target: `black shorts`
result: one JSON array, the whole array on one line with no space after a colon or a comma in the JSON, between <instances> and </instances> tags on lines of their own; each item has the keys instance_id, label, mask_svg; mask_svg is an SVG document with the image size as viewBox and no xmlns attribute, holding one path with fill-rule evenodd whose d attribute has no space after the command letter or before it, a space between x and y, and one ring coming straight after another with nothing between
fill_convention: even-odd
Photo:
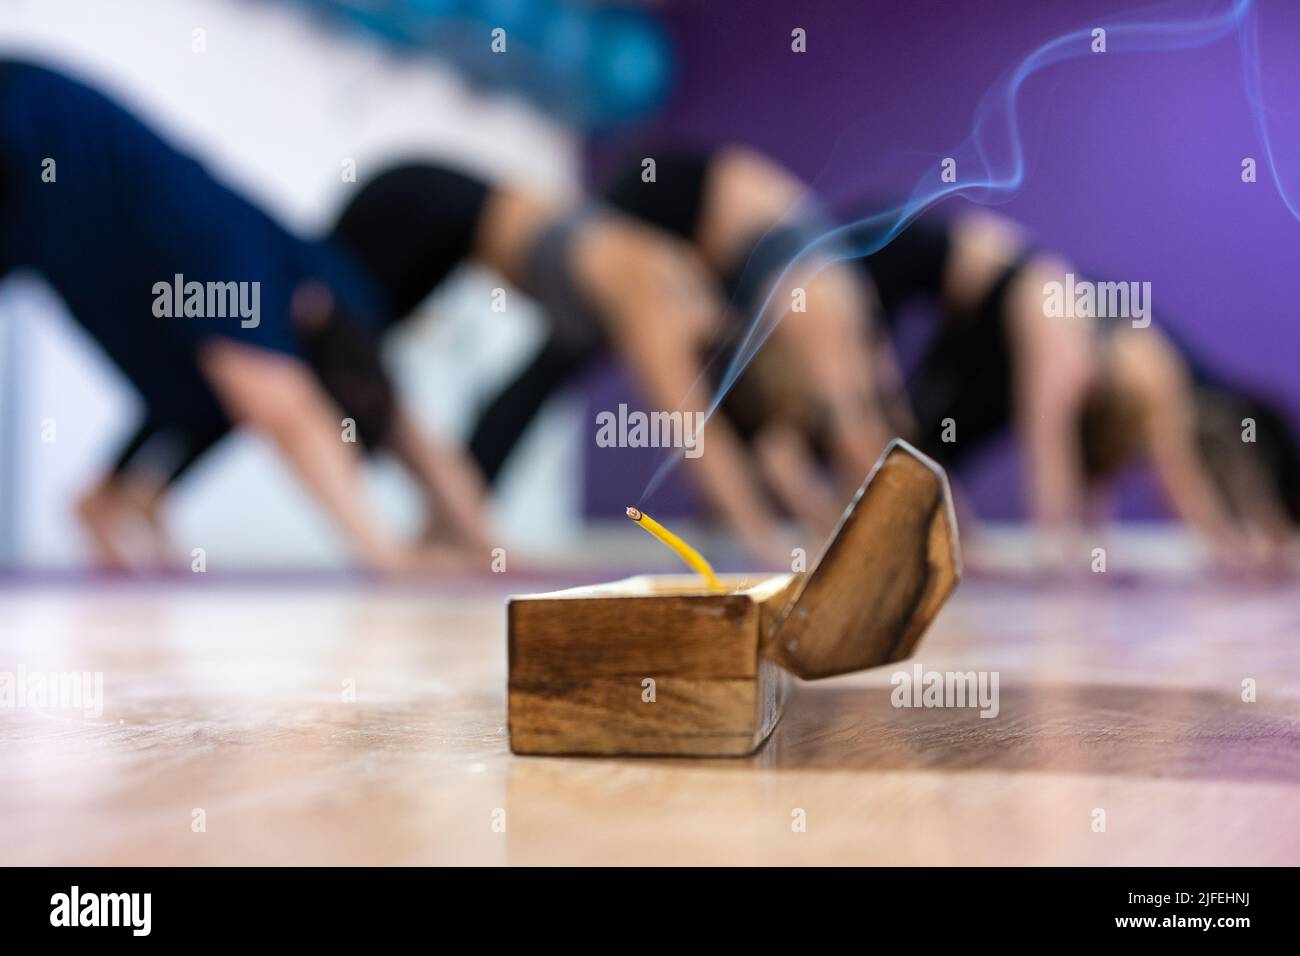
<instances>
[{"instance_id":1,"label":"black shorts","mask_svg":"<svg viewBox=\"0 0 1300 956\"><path fill-rule=\"evenodd\" d=\"M393 166L368 181L342 212L331 235L362 267L383 295L388 313L395 323L408 316L473 250L480 220L490 189L487 182L431 163L411 163Z\"/></svg>"},{"instance_id":2,"label":"black shorts","mask_svg":"<svg viewBox=\"0 0 1300 956\"><path fill-rule=\"evenodd\" d=\"M608 180L601 192L604 202L611 207L633 218L656 227L690 243L695 240L706 192L713 157L709 152L682 150L650 151L645 156L655 160L655 181L643 182L643 156L626 160Z\"/></svg>"}]
</instances>

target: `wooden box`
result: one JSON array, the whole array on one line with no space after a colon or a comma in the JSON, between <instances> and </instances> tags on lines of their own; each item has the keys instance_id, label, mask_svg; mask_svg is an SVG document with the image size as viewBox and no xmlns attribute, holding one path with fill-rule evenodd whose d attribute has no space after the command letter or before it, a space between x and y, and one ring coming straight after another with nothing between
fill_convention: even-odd
<instances>
[{"instance_id":1,"label":"wooden box","mask_svg":"<svg viewBox=\"0 0 1300 956\"><path fill-rule=\"evenodd\" d=\"M780 718L790 674L810 680L907 659L960 578L960 555L949 487L942 468L901 440L894 440L863 484L815 564L806 573L723 577L733 590L712 593L695 575L643 576L598 585L508 599L509 725L512 751L519 754L668 755L722 756L751 754L763 743Z\"/></svg>"}]
</instances>

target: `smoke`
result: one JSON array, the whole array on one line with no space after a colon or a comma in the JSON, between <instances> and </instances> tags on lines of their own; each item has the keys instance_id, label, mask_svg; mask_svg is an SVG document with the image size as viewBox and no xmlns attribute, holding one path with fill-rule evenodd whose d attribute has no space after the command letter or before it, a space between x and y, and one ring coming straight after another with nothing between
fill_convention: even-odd
<instances>
[{"instance_id":1,"label":"smoke","mask_svg":"<svg viewBox=\"0 0 1300 956\"><path fill-rule=\"evenodd\" d=\"M1253 0L1235 0L1213 4L1202 15L1103 21L1053 38L1035 49L999 77L979 101L966 139L942 154L955 160L958 173L954 182L941 182L938 167L929 164L903 202L876 211L828 230L804 246L783 268L756 314L746 323L719 379L705 416L709 420L789 309L773 301L793 271L816 272L835 262L867 256L884 247L926 210L953 194L986 204L1002 200L1019 190L1025 179L1025 159L1018 107L1021 89L1034 76L1057 63L1093 55L1103 29L1106 55L1195 50L1237 34L1242 55L1246 94L1273 180L1291 213L1300 220L1300 211L1280 179L1269 139ZM663 460L641 494L642 503L653 494L682 457L675 452Z\"/></svg>"}]
</instances>

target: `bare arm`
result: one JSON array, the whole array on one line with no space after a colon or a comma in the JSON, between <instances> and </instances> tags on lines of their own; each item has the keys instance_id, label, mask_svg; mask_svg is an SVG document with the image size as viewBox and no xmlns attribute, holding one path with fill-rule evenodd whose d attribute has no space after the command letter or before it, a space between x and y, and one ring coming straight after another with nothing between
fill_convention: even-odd
<instances>
[{"instance_id":1,"label":"bare arm","mask_svg":"<svg viewBox=\"0 0 1300 956\"><path fill-rule=\"evenodd\" d=\"M1137 391L1147 411L1144 440L1155 473L1175 512L1180 518L1206 537L1221 557L1234 561L1244 550L1244 542L1227 508L1206 471L1196 445L1194 408L1190 380L1177 357L1163 340L1147 331L1120 333L1127 337L1117 347L1117 367L1131 388Z\"/></svg>"},{"instance_id":2,"label":"bare arm","mask_svg":"<svg viewBox=\"0 0 1300 956\"><path fill-rule=\"evenodd\" d=\"M757 437L755 443L756 455L766 481L790 513L819 536L828 537L840 519L843 509L837 495L819 470L801 434L791 426L777 424L766 427Z\"/></svg>"},{"instance_id":3,"label":"bare arm","mask_svg":"<svg viewBox=\"0 0 1300 956\"><path fill-rule=\"evenodd\" d=\"M232 418L256 429L271 439L297 475L344 533L366 566L388 571L404 564L404 549L378 527L366 501L359 458L354 447L342 441L339 423L342 417L303 363L272 352L216 338L205 345L200 357L200 365Z\"/></svg>"},{"instance_id":4,"label":"bare arm","mask_svg":"<svg viewBox=\"0 0 1300 956\"><path fill-rule=\"evenodd\" d=\"M1077 408L1063 396L1052 396L1044 400L1027 402L1018 415L1019 430L1024 444L1033 518L1041 530L1056 533L1071 533L1081 524L1085 499L1082 460L1076 433Z\"/></svg>"},{"instance_id":5,"label":"bare arm","mask_svg":"<svg viewBox=\"0 0 1300 956\"><path fill-rule=\"evenodd\" d=\"M405 410L399 408L389 440L389 448L419 485L427 501L439 514L447 517L459 541L468 547L485 552L491 549L489 527L483 482L476 469L459 446L441 440L424 432Z\"/></svg>"},{"instance_id":6,"label":"bare arm","mask_svg":"<svg viewBox=\"0 0 1300 956\"><path fill-rule=\"evenodd\" d=\"M1033 517L1039 529L1064 540L1078 531L1083 519L1086 495L1077 418L1097 371L1091 320L1048 317L1043 312L1043 285L1065 270L1063 265L1040 264L1024 271L1009 292L1008 327L1011 333L1014 370L1013 393L1016 406L1014 422L1023 445Z\"/></svg>"},{"instance_id":7,"label":"bare arm","mask_svg":"<svg viewBox=\"0 0 1300 956\"><path fill-rule=\"evenodd\" d=\"M785 563L785 554L778 549L778 522L755 479L755 466L727 421L719 414L708 420L702 453L697 458L687 459L687 473L716 512L728 522L754 557L772 564ZM630 326L633 330L622 339L622 357L655 408L680 409L684 415L697 416L707 408L709 397L696 381L698 369L693 351L685 342L675 342L652 329L653 317L648 316Z\"/></svg>"},{"instance_id":8,"label":"bare arm","mask_svg":"<svg viewBox=\"0 0 1300 956\"><path fill-rule=\"evenodd\" d=\"M830 438L843 493L853 492L871 469L892 435L874 378L877 362L867 333L875 296L843 264L832 264L824 268L811 267L787 279L787 288L771 298L775 308L786 314L771 317L780 323L767 347L789 348L797 363L799 376L811 397L829 413ZM794 289L804 290L805 312L788 311Z\"/></svg>"},{"instance_id":9,"label":"bare arm","mask_svg":"<svg viewBox=\"0 0 1300 956\"><path fill-rule=\"evenodd\" d=\"M701 380L699 353L705 342L718 333L722 302L695 259L677 244L616 216L595 221L584 230L571 254L578 284L600 313L616 351L654 406L696 418L709 407L710 397ZM778 547L777 520L757 485L755 464L725 419L717 414L708 421L704 448L700 457L688 459L687 472L712 508L734 527L747 549L764 562L779 565L788 561Z\"/></svg>"}]
</instances>

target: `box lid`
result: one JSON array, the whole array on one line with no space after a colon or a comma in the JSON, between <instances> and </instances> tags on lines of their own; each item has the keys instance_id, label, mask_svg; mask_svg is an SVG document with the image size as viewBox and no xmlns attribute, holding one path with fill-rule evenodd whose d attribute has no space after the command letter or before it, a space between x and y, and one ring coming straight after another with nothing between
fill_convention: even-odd
<instances>
[{"instance_id":1,"label":"box lid","mask_svg":"<svg viewBox=\"0 0 1300 956\"><path fill-rule=\"evenodd\" d=\"M942 467L900 438L892 441L852 500L814 567L796 585L786 606L772 617L760 653L803 679L812 679L859 670L907 658L960 579L961 569L957 527L947 477Z\"/></svg>"}]
</instances>

